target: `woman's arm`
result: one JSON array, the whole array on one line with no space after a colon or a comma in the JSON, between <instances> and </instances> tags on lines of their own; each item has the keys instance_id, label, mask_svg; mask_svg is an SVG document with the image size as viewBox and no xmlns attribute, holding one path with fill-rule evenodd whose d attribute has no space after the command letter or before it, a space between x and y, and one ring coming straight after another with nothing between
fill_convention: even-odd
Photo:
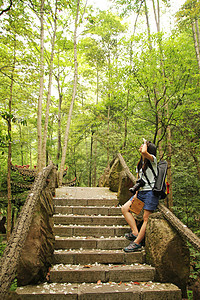
<instances>
[{"instance_id":1,"label":"woman's arm","mask_svg":"<svg viewBox=\"0 0 200 300\"><path fill-rule=\"evenodd\" d=\"M140 147L140 151L143 156L149 160L153 162L154 160L153 156L147 152L147 143L145 139L144 142L142 146Z\"/></svg>"}]
</instances>

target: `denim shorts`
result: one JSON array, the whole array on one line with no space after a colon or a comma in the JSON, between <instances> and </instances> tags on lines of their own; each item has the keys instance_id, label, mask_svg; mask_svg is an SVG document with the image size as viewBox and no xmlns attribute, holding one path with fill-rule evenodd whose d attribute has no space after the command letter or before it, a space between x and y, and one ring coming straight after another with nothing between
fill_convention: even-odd
<instances>
[{"instance_id":1,"label":"denim shorts","mask_svg":"<svg viewBox=\"0 0 200 300\"><path fill-rule=\"evenodd\" d=\"M146 191L139 191L137 197L140 200L144 202L144 209L147 210L153 211L157 209L157 206L159 202L159 198L156 196L154 194L152 190L148 190ZM132 198L131 196L130 201L132 201L133 197Z\"/></svg>"}]
</instances>

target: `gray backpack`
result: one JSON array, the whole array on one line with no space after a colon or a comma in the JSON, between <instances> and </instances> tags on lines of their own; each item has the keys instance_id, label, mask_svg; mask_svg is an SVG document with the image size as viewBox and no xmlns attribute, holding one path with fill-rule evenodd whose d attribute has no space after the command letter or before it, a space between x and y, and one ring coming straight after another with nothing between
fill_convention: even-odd
<instances>
[{"instance_id":1,"label":"gray backpack","mask_svg":"<svg viewBox=\"0 0 200 300\"><path fill-rule=\"evenodd\" d=\"M157 197L159 197L159 199L164 199L166 196L166 185L165 180L167 172L168 165L167 162L168 161L162 160L157 164L157 175L156 175L154 170L151 164L151 162L148 167L150 168L153 174L155 179L155 183L153 187L151 185L147 176L144 172L144 174L146 178L148 183L152 188L152 190Z\"/></svg>"}]
</instances>

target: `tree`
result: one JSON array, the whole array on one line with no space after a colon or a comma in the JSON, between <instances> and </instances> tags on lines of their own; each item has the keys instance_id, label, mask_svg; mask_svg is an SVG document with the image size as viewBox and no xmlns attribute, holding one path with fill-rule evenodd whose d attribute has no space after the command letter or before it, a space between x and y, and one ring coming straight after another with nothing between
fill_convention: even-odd
<instances>
[{"instance_id":1,"label":"tree","mask_svg":"<svg viewBox=\"0 0 200 300\"><path fill-rule=\"evenodd\" d=\"M10 0L9 3L9 5L8 3L6 8L1 10L0 12L0 16L4 14L2 13L5 13L9 11L12 7L13 3L13 0Z\"/></svg>"},{"instance_id":2,"label":"tree","mask_svg":"<svg viewBox=\"0 0 200 300\"><path fill-rule=\"evenodd\" d=\"M115 65L117 61L118 51L118 36L124 32L125 32L125 26L121 24L120 18L115 16L111 14L107 14L104 12L100 12L99 16L98 16L97 20L99 20L100 26L93 28L91 28L90 32L95 35L98 35L98 39L99 39L101 44L101 48L104 52L105 58L106 78L106 82L104 83L106 87L107 95L107 135L106 133L107 139L107 163L109 163L110 157L110 129L111 109L113 101L114 101L112 93L112 81L113 83L112 76L113 76L112 71L113 67L112 60Z\"/></svg>"},{"instance_id":3,"label":"tree","mask_svg":"<svg viewBox=\"0 0 200 300\"><path fill-rule=\"evenodd\" d=\"M73 87L72 98L68 116L68 118L65 132L63 149L62 154L61 163L59 173L59 185L62 185L62 181L64 168L66 156L67 146L68 142L68 138L71 120L72 117L73 107L76 95L77 88L78 72L77 52L77 34L78 24L79 12L80 0L77 0L77 5L75 22L74 35L74 78Z\"/></svg>"},{"instance_id":4,"label":"tree","mask_svg":"<svg viewBox=\"0 0 200 300\"><path fill-rule=\"evenodd\" d=\"M11 163L12 149L11 145L12 141L11 134L11 130L12 110L13 92L14 76L16 60L16 36L14 36L13 56L13 64L11 72L11 78L10 89L9 106L8 104L9 109L8 112L9 112L7 120L8 126L8 170L7 181L8 199L7 218L7 240L9 240L11 233L11 225L12 211L11 202L12 198L11 189Z\"/></svg>"},{"instance_id":5,"label":"tree","mask_svg":"<svg viewBox=\"0 0 200 300\"><path fill-rule=\"evenodd\" d=\"M198 0L187 0L177 14L177 18L179 22L180 26L184 26L188 24L191 26L192 30L194 44L197 62L199 70L200 70L200 42L199 23L200 4Z\"/></svg>"},{"instance_id":6,"label":"tree","mask_svg":"<svg viewBox=\"0 0 200 300\"><path fill-rule=\"evenodd\" d=\"M14 144L13 133L15 130L15 124L25 124L26 122L22 116L23 114L20 110L21 102L20 105L18 99L23 99L24 78L26 78L25 73L26 73L25 62L28 69L29 62L32 66L32 61L28 59L26 51L23 52L26 43L25 38L26 34L24 28L32 20L27 17L29 16L22 3L13 3L14 10L10 10L2 16L1 23L1 59L0 70L1 92L1 115L7 124L7 134L5 135L6 139L4 143L8 146L7 155L8 155L7 162L7 187L6 189L8 194L7 201L8 199L7 216L7 240L10 237L12 224L12 195L11 168L13 161L13 154Z\"/></svg>"},{"instance_id":7,"label":"tree","mask_svg":"<svg viewBox=\"0 0 200 300\"><path fill-rule=\"evenodd\" d=\"M98 105L101 91L100 88L100 82L101 78L100 73L103 72L103 68L105 67L105 50L103 50L96 39L89 37L84 39L81 42L82 55L84 56L85 60L85 61L88 65L88 71L83 70L85 71L84 72L83 76L87 78L90 76L92 82L96 88L95 92L96 96L96 105ZM91 186L91 184L96 187L97 177L97 168L96 164L97 156L97 139L96 137L97 133L96 131L98 130L95 125L95 120L92 122L94 122L91 126L91 143L89 165L90 166L89 175L88 185ZM93 148L94 150L94 157L92 160L93 154ZM96 78L96 83L95 80L95 76ZM93 173L92 175L92 171L93 169ZM94 143L94 148L93 146ZM89 159L89 154L88 157Z\"/></svg>"},{"instance_id":8,"label":"tree","mask_svg":"<svg viewBox=\"0 0 200 300\"><path fill-rule=\"evenodd\" d=\"M44 5L45 1L43 0L41 0L40 5L40 77L39 96L38 101L37 120L37 134L38 138L37 140L38 144L37 157L37 167L39 171L41 170L42 166L42 102L43 98L44 82Z\"/></svg>"},{"instance_id":9,"label":"tree","mask_svg":"<svg viewBox=\"0 0 200 300\"><path fill-rule=\"evenodd\" d=\"M53 71L53 64L54 54L55 42L57 27L57 16L58 4L57 0L56 0L55 5L55 12L53 13L52 14L54 26L53 31L53 35L51 41L51 52L49 66L49 74L48 89L46 105L46 110L45 119L43 136L42 149L42 167L45 167L46 165L46 150L47 136L48 126L49 114L49 110L51 94L52 81Z\"/></svg>"}]
</instances>

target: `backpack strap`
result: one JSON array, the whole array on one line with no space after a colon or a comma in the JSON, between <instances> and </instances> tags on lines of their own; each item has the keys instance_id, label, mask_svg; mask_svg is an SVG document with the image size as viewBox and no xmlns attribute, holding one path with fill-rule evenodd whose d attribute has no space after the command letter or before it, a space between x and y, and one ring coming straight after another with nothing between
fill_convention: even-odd
<instances>
[{"instance_id":1,"label":"backpack strap","mask_svg":"<svg viewBox=\"0 0 200 300\"><path fill-rule=\"evenodd\" d=\"M151 170L153 174L155 179L156 179L156 174L151 164L151 162L149 162L148 166ZM152 186L150 182L148 177L147 176L146 172L143 172L144 175L150 187L152 188Z\"/></svg>"},{"instance_id":2,"label":"backpack strap","mask_svg":"<svg viewBox=\"0 0 200 300\"><path fill-rule=\"evenodd\" d=\"M152 166L151 161L149 164L149 168L150 168L154 176L154 178L156 178L156 174Z\"/></svg>"},{"instance_id":3,"label":"backpack strap","mask_svg":"<svg viewBox=\"0 0 200 300\"><path fill-rule=\"evenodd\" d=\"M150 187L152 188L151 184L146 174L146 172L143 173Z\"/></svg>"}]
</instances>

